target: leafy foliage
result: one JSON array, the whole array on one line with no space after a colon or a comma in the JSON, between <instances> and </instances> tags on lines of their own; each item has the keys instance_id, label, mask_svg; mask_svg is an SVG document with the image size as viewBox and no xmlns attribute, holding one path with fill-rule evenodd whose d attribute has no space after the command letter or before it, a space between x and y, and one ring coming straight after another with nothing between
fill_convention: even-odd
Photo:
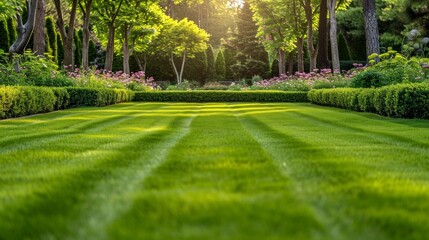
<instances>
[{"instance_id":1,"label":"leafy foliage","mask_svg":"<svg viewBox=\"0 0 429 240\"><path fill-rule=\"evenodd\" d=\"M52 54L54 62L58 62L58 49L57 34L55 25L53 17L47 17L46 20L45 24L46 26L46 36L48 40L49 41L47 41L52 52Z\"/></svg>"},{"instance_id":2,"label":"leafy foliage","mask_svg":"<svg viewBox=\"0 0 429 240\"><path fill-rule=\"evenodd\" d=\"M294 92L272 91L154 91L152 92L137 92L133 101L168 102L307 102L308 100L306 92Z\"/></svg>"},{"instance_id":3,"label":"leafy foliage","mask_svg":"<svg viewBox=\"0 0 429 240\"><path fill-rule=\"evenodd\" d=\"M210 44L206 50L207 62L208 67L207 72L207 81L214 81L216 78L215 58L214 51L211 45Z\"/></svg>"},{"instance_id":4,"label":"leafy foliage","mask_svg":"<svg viewBox=\"0 0 429 240\"><path fill-rule=\"evenodd\" d=\"M215 63L216 71L216 75L218 80L225 80L226 69L225 66L225 60L224 56L223 51L224 50L220 49L219 48Z\"/></svg>"},{"instance_id":5,"label":"leafy foliage","mask_svg":"<svg viewBox=\"0 0 429 240\"><path fill-rule=\"evenodd\" d=\"M388 82L385 75L375 70L367 70L355 76L352 80L351 87L360 88L366 88L379 87L383 86L388 85Z\"/></svg>"},{"instance_id":6,"label":"leafy foliage","mask_svg":"<svg viewBox=\"0 0 429 240\"><path fill-rule=\"evenodd\" d=\"M387 86L377 89L363 89L359 88L355 89L346 88L342 89L329 89L311 90L307 95L312 103L343 108L351 110L373 112L378 114L392 117L409 118L422 118L429 119L429 85L426 83L422 83L418 84L402 84Z\"/></svg>"},{"instance_id":7,"label":"leafy foliage","mask_svg":"<svg viewBox=\"0 0 429 240\"><path fill-rule=\"evenodd\" d=\"M6 20L4 20L0 19L0 50L4 50L2 51L7 52L9 51L10 43L9 37L8 26Z\"/></svg>"}]
</instances>

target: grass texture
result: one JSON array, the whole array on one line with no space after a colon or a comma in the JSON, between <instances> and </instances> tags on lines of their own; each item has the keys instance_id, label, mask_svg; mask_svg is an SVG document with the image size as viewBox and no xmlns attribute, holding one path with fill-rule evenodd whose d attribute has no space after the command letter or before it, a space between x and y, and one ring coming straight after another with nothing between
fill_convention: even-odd
<instances>
[{"instance_id":1,"label":"grass texture","mask_svg":"<svg viewBox=\"0 0 429 240\"><path fill-rule=\"evenodd\" d=\"M429 226L429 122L425 120L390 119L366 113L359 113L301 103L228 103L127 103L103 108L79 108L24 118L0 121L0 239L202 239L258 240L262 239L367 240L426 239Z\"/></svg>"}]
</instances>

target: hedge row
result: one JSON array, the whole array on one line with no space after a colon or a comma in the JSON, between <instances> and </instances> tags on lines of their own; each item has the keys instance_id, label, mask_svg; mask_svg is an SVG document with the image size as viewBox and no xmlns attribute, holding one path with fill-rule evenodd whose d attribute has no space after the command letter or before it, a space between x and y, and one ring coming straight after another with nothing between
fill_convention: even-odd
<instances>
[{"instance_id":1,"label":"hedge row","mask_svg":"<svg viewBox=\"0 0 429 240\"><path fill-rule=\"evenodd\" d=\"M99 106L97 107L104 106L114 104L116 103L132 101L134 96L134 92L126 90L118 89L104 89L82 88L65 88L70 96L70 106Z\"/></svg>"},{"instance_id":2,"label":"hedge row","mask_svg":"<svg viewBox=\"0 0 429 240\"><path fill-rule=\"evenodd\" d=\"M393 85L375 89L352 89L348 88L340 89L328 89L312 90L308 92L308 97L311 102L317 104L342 108L358 111L371 112L390 117L407 118L420 118L429 119L429 86L426 82L422 84L403 84Z\"/></svg>"},{"instance_id":3,"label":"hedge row","mask_svg":"<svg viewBox=\"0 0 429 240\"><path fill-rule=\"evenodd\" d=\"M0 86L0 119L19 117L39 113L79 106L103 106L120 102L131 101L135 93L126 90L108 89L73 88L58 88L36 87L26 87Z\"/></svg>"},{"instance_id":4,"label":"hedge row","mask_svg":"<svg viewBox=\"0 0 429 240\"><path fill-rule=\"evenodd\" d=\"M135 94L134 101L163 102L308 102L307 92L296 92L274 91L156 91L154 92L136 92Z\"/></svg>"}]
</instances>

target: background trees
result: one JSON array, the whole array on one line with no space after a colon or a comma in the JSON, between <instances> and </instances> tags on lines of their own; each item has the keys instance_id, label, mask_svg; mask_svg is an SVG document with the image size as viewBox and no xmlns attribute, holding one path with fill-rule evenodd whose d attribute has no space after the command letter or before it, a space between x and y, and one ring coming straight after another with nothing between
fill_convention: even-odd
<instances>
[{"instance_id":1,"label":"background trees","mask_svg":"<svg viewBox=\"0 0 429 240\"><path fill-rule=\"evenodd\" d=\"M159 48L158 51L168 56L176 77L177 84L183 82L183 74L187 57L194 58L196 53L202 52L206 50L209 36L205 31L201 29L193 22L185 18L179 21L167 17L163 22L163 27L157 40ZM176 62L174 57L180 57L181 59L178 65Z\"/></svg>"},{"instance_id":2,"label":"background trees","mask_svg":"<svg viewBox=\"0 0 429 240\"><path fill-rule=\"evenodd\" d=\"M186 79L192 81L237 80L258 75L264 77L308 71L323 68L331 68L335 73L347 68L355 61L366 61L369 54L387 51L388 46L400 52L407 43L406 33L415 28L423 37L428 34L429 13L427 1L419 0L308 0L188 0L60 0L13 0L0 2L0 48L7 52L21 52L29 48L39 56L48 53L59 66L81 67L88 71L92 65L107 71L120 70L127 74L138 71L143 71L159 80L180 82ZM212 45L206 50L200 50L206 48L205 44ZM329 45L332 51L327 52ZM33 32L31 26L36 26ZM34 21L41 22L34 25Z\"/></svg>"}]
</instances>

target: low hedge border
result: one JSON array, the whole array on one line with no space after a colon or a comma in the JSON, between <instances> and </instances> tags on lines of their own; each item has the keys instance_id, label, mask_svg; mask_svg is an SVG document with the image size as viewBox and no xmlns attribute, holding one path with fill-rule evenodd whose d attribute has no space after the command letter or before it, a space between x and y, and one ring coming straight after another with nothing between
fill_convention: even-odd
<instances>
[{"instance_id":1,"label":"low hedge border","mask_svg":"<svg viewBox=\"0 0 429 240\"><path fill-rule=\"evenodd\" d=\"M274 91L215 91L206 90L202 91L164 91L142 92L136 92L135 94L134 101L161 102L308 102L307 92L296 92Z\"/></svg>"},{"instance_id":2,"label":"low hedge border","mask_svg":"<svg viewBox=\"0 0 429 240\"><path fill-rule=\"evenodd\" d=\"M40 113L50 112L50 111L80 106L103 106L123 102L132 101L135 92L119 89L102 89L80 88L55 88L41 87L19 86L0 86L0 119L19 117Z\"/></svg>"},{"instance_id":3,"label":"low hedge border","mask_svg":"<svg viewBox=\"0 0 429 240\"><path fill-rule=\"evenodd\" d=\"M337 107L351 110L375 113L386 116L400 118L416 118L429 119L429 84L425 83L420 84L401 84L388 86L380 88L374 88L366 89L362 88L326 89L312 90L308 92L308 97L311 102L316 104Z\"/></svg>"},{"instance_id":4,"label":"low hedge border","mask_svg":"<svg viewBox=\"0 0 429 240\"><path fill-rule=\"evenodd\" d=\"M70 107L83 106L95 106L99 107L113 104L123 102L127 102L132 101L134 96L134 92L128 90L118 89L104 89L82 88L76 88L69 87L65 88L70 96Z\"/></svg>"}]
</instances>

